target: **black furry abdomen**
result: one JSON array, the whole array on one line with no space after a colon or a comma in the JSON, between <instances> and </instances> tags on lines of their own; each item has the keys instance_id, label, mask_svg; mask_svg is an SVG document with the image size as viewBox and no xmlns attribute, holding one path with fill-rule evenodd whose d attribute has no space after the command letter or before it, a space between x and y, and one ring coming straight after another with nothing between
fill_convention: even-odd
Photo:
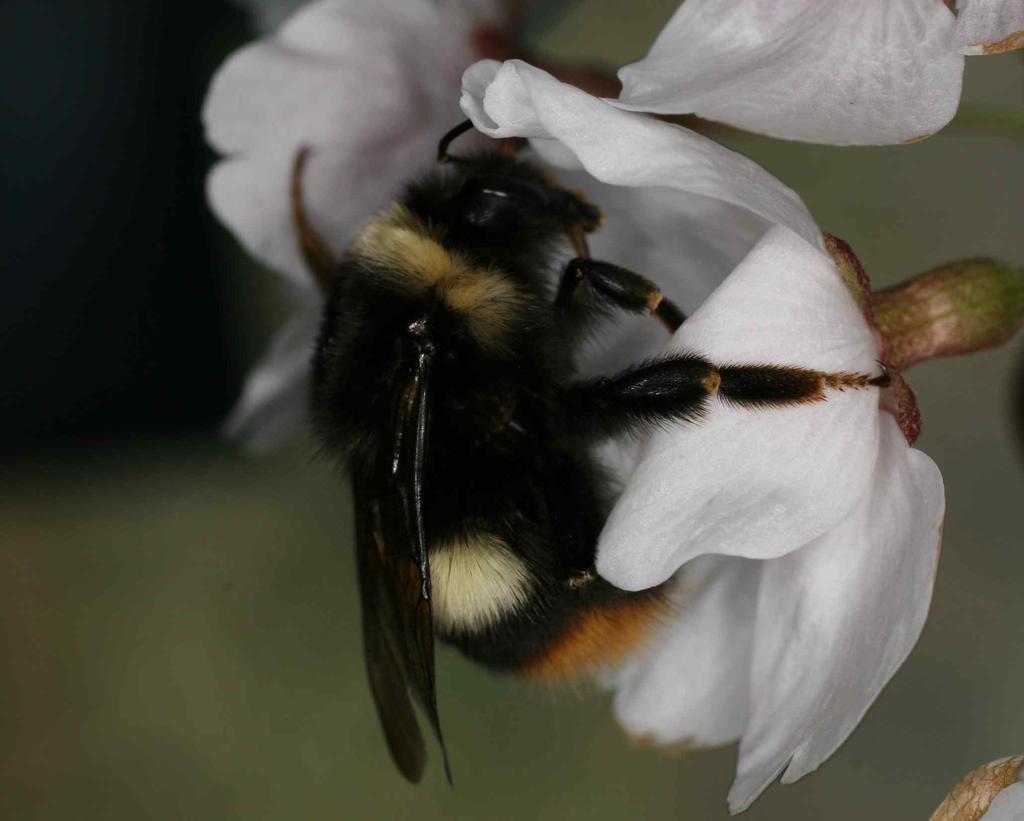
<instances>
[{"instance_id":1,"label":"black furry abdomen","mask_svg":"<svg viewBox=\"0 0 1024 821\"><path fill-rule=\"evenodd\" d=\"M602 629L623 620L641 604L657 605L661 597L657 590L638 594L621 591L592 572L596 544L610 505L609 483L589 452L574 442L522 425L515 416L502 431L483 444L453 438L433 442L424 508L429 541L434 545L482 532L498 537L528 568L531 580L529 595L520 606L476 630L439 628L439 636L470 658L495 670L543 674L546 662L566 649L595 613L615 614ZM570 668L597 666L599 660L588 650ZM595 639L599 644L608 644L606 635ZM604 648L614 655L615 647Z\"/></svg>"}]
</instances>

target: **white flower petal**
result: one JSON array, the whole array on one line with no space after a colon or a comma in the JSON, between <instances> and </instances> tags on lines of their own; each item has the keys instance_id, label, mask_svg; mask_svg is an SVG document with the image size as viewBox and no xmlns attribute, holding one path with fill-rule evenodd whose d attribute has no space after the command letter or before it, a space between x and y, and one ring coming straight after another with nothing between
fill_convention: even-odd
<instances>
[{"instance_id":1,"label":"white flower petal","mask_svg":"<svg viewBox=\"0 0 1024 821\"><path fill-rule=\"evenodd\" d=\"M1018 783L1006 788L996 795L985 814L981 817L980 821L1024 821L1024 784Z\"/></svg>"},{"instance_id":2,"label":"white flower petal","mask_svg":"<svg viewBox=\"0 0 1024 821\"><path fill-rule=\"evenodd\" d=\"M598 546L597 571L622 589L637 590L663 582L688 560L708 552L767 559L789 552L824 534L847 515L865 492L877 458L879 397L876 389L829 391L825 401L792 407L758 410L733 406L713 397L706 419L656 431L644 440L639 462L606 524ZM870 330L830 258L784 228L774 228L674 336L668 349L699 353L716 363L793 365L827 371L878 372L876 347Z\"/></svg>"},{"instance_id":3,"label":"white flower petal","mask_svg":"<svg viewBox=\"0 0 1024 821\"><path fill-rule=\"evenodd\" d=\"M487 3L419 0L322 0L297 11L278 33L236 52L215 75L203 109L208 142L230 158L214 170L208 186L214 209L247 249L269 265L301 282L309 279L298 253L290 221L288 191L292 161L299 146L308 146L313 153L304 178L307 211L316 227L336 252L343 250L373 212L395 196L416 172L433 164L436 141L461 118L455 99L462 71L474 58L471 33Z\"/></svg>"},{"instance_id":4,"label":"white flower petal","mask_svg":"<svg viewBox=\"0 0 1024 821\"><path fill-rule=\"evenodd\" d=\"M471 57L468 30L450 31L451 21L440 16L432 4L424 1L367 3L354 0L323 0L306 6L271 37L259 40L231 55L214 76L202 113L209 143L225 154L267 147L274 149L301 144L353 144L368 133L385 134L417 123L418 114L437 97L453 95L461 72Z\"/></svg>"},{"instance_id":5,"label":"white flower petal","mask_svg":"<svg viewBox=\"0 0 1024 821\"><path fill-rule=\"evenodd\" d=\"M602 183L583 171L561 171L557 179L569 189L583 191L605 216L604 225L588 239L592 256L638 272L657 284L686 314L692 314L754 246L772 223L744 209L721 201L668 188L628 188ZM585 375L608 374L660 352L669 338L663 327L646 316L618 315L591 342L580 364Z\"/></svg>"},{"instance_id":6,"label":"white flower petal","mask_svg":"<svg viewBox=\"0 0 1024 821\"><path fill-rule=\"evenodd\" d=\"M278 331L264 356L248 375L242 394L225 424L225 431L228 436L239 439L250 449L256 451L272 448L296 437L307 427L309 419L309 400L312 352L320 320L320 309L314 302L305 303L292 319Z\"/></svg>"},{"instance_id":7,"label":"white flower petal","mask_svg":"<svg viewBox=\"0 0 1024 821\"><path fill-rule=\"evenodd\" d=\"M783 224L813 244L821 244L820 232L800 198L755 163L687 129L616 108L518 59L500 63L487 59L471 66L463 76L462 109L479 130L493 137L527 137L546 160L562 167L583 167L598 180L616 186L665 188L722 201L745 209L771 223Z\"/></svg>"},{"instance_id":8,"label":"white flower petal","mask_svg":"<svg viewBox=\"0 0 1024 821\"><path fill-rule=\"evenodd\" d=\"M955 114L960 98L963 60L950 45L955 18L939 0L686 0L642 60L619 71L623 87L618 104L628 109L665 113L693 113L748 130L780 138L839 144L881 144L907 142L940 130Z\"/></svg>"},{"instance_id":9,"label":"white flower petal","mask_svg":"<svg viewBox=\"0 0 1024 821\"><path fill-rule=\"evenodd\" d=\"M817 768L847 737L914 646L924 624L932 594L944 507L943 484L937 467L925 454L909 448L893 417L883 413L880 454L870 493L847 519L811 545L765 566L759 598L751 682L751 719L741 742L737 777L728 797L733 812L745 809L784 769L783 783L790 783Z\"/></svg>"},{"instance_id":10,"label":"white flower petal","mask_svg":"<svg viewBox=\"0 0 1024 821\"><path fill-rule=\"evenodd\" d=\"M304 177L304 206L322 236L339 258L358 231L374 213L395 198L407 181L431 163L438 137L434 129L412 133L392 146L390 153L382 152L380 146L367 145L342 151L330 148L316 149L307 162ZM263 151L225 160L215 166L207 180L208 199L215 213L252 256L301 286L313 288L313 280L300 254L290 214L289 184L294 148L290 147L282 151Z\"/></svg>"},{"instance_id":11,"label":"white flower petal","mask_svg":"<svg viewBox=\"0 0 1024 821\"><path fill-rule=\"evenodd\" d=\"M1019 0L961 0L954 36L955 45L965 54L984 54L999 53L1024 47L1024 3Z\"/></svg>"},{"instance_id":12,"label":"white flower petal","mask_svg":"<svg viewBox=\"0 0 1024 821\"><path fill-rule=\"evenodd\" d=\"M614 714L631 737L658 745L715 746L738 740L746 724L755 609L762 563L733 557L706 556L685 567L673 591L674 613L652 643L631 660L608 681L616 690Z\"/></svg>"}]
</instances>

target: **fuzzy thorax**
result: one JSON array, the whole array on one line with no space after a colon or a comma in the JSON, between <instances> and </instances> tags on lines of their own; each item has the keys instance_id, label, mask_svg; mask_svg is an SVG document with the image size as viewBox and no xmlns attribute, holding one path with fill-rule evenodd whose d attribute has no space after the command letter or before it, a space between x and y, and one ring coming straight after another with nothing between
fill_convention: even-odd
<instances>
[{"instance_id":1,"label":"fuzzy thorax","mask_svg":"<svg viewBox=\"0 0 1024 821\"><path fill-rule=\"evenodd\" d=\"M375 217L356 239L350 250L354 255L371 264L380 275L389 279L393 285L413 296L425 295L433 290L456 313L464 318L472 335L486 351L499 351L504 347L510 331L520 319L527 302L526 296L509 277L498 271L473 265L457 252L444 246L439 235L400 203L394 203Z\"/></svg>"}]
</instances>

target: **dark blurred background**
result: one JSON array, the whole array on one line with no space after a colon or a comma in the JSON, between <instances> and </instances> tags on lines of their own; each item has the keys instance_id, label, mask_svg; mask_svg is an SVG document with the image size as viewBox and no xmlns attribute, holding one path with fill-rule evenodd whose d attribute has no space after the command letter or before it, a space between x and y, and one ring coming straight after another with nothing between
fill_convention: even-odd
<instances>
[{"instance_id":1,"label":"dark blurred background","mask_svg":"<svg viewBox=\"0 0 1024 821\"><path fill-rule=\"evenodd\" d=\"M226 54L252 36L247 16L229 3L4 0L0 5L0 155L3 169L0 300L4 385L0 396L0 818L431 818L506 819L727 818L724 799L735 765L734 747L674 759L625 745L602 694L540 689L493 677L444 650L439 665L441 700L458 787L448 790L436 766L415 790L391 771L362 676L347 489L306 443L259 459L245 457L216 433L249 364L284 311L274 276L251 263L210 216L203 197L204 174L213 157L203 144L197 115L210 75ZM995 352L921 366L909 374L925 415L920 445L944 469L948 500L944 553L931 618L919 646L846 745L817 773L792 786L771 788L745 816L754 819L925 818L962 774L987 760L1024 750L1024 547L1020 523L1024 471L1012 413L1024 346L1020 338ZM722 140L760 162L803 195L824 229L849 240L880 287L945 261L983 253L1023 264L1024 146L1019 133L991 129L992 112L1024 113L1024 59L1013 54L968 60L963 118L941 134L916 146L858 149L800 145L723 132ZM545 54L618 65L640 56L676 2L586 0L533 28L534 45Z\"/></svg>"},{"instance_id":2,"label":"dark blurred background","mask_svg":"<svg viewBox=\"0 0 1024 821\"><path fill-rule=\"evenodd\" d=\"M3 159L0 292L0 317L5 383L0 399L0 448L9 453L121 437L127 434L211 429L232 400L240 375L226 335L222 239L203 205L203 178L212 156L203 143L197 112L212 72L228 50L248 37L246 16L228 3L91 0L6 0L0 6L3 70L0 74L0 155Z\"/></svg>"}]
</instances>

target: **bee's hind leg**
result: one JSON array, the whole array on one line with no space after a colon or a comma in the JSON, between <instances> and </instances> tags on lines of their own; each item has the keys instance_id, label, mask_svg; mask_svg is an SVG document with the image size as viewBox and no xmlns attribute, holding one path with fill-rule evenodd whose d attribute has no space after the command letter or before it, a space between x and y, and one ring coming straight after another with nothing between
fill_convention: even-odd
<instances>
[{"instance_id":1,"label":"bee's hind leg","mask_svg":"<svg viewBox=\"0 0 1024 821\"><path fill-rule=\"evenodd\" d=\"M686 320L683 312L653 283L640 275L619 266L587 257L577 257L568 262L563 272L555 302L555 310L562 314L568 313L578 288L584 281L605 300L625 311L636 313L648 313L658 319L671 334Z\"/></svg>"},{"instance_id":2,"label":"bee's hind leg","mask_svg":"<svg viewBox=\"0 0 1024 821\"><path fill-rule=\"evenodd\" d=\"M329 247L313 226L304 209L302 181L302 177L310 152L309 147L302 147L295 154L292 166L290 192L291 215L302 257L321 290L326 291L329 283L337 267L337 263Z\"/></svg>"},{"instance_id":3,"label":"bee's hind leg","mask_svg":"<svg viewBox=\"0 0 1024 821\"><path fill-rule=\"evenodd\" d=\"M764 364L716 366L701 357L690 354L673 354L625 370L613 376L580 381L566 391L563 402L567 429L582 437L597 438L633 433L646 427L671 422L697 422L705 415L713 397L717 396L731 404L753 410L777 408L825 400L826 392L887 387L889 380L887 371L876 377L850 372L825 372L790 366Z\"/></svg>"}]
</instances>

